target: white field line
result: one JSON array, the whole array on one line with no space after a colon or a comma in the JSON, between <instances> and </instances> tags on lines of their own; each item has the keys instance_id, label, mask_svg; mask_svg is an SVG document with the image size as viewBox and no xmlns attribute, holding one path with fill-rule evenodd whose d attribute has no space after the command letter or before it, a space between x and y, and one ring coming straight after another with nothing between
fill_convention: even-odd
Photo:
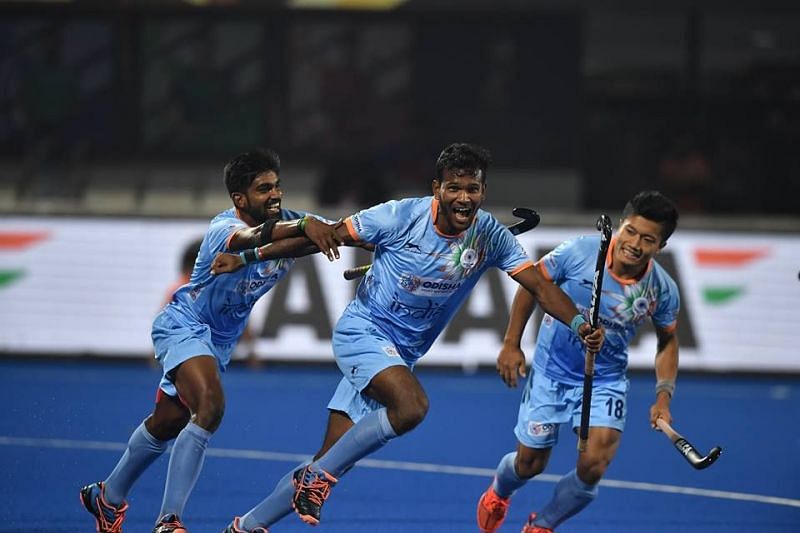
<instances>
[{"instance_id":1,"label":"white field line","mask_svg":"<svg viewBox=\"0 0 800 533\"><path fill-rule=\"evenodd\" d=\"M753 494L641 482L607 479L603 479L600 484L605 487L706 497L711 498L754 502L800 508L800 499L796 499ZM380 460L367 458L358 462L359 467L480 477L489 478L495 474L495 469L400 461ZM94 450L123 452L126 447L126 443L99 441L39 438L24 438L0 436L0 445L24 447ZM253 460L298 463L310 459L311 455L251 450L207 448L206 456ZM533 481L556 483L562 476L551 474L540 474Z\"/></svg>"}]
</instances>

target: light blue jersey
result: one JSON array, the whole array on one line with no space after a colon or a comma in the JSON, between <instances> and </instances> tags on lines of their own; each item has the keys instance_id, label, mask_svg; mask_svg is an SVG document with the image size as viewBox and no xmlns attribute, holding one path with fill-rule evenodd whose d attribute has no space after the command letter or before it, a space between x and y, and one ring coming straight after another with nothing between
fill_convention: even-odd
<instances>
[{"instance_id":1,"label":"light blue jersey","mask_svg":"<svg viewBox=\"0 0 800 533\"><path fill-rule=\"evenodd\" d=\"M284 277L296 260L288 258L257 262L247 265L232 273L217 276L211 275L211 263L218 252L230 252L229 243L235 232L249 226L238 217L235 209L231 208L219 214L213 219L201 245L189 282L176 290L171 300L154 319L152 334L156 357L164 367L164 378L160 387L174 397L175 391L169 379L170 371L189 358L201 355L212 355L217 358L220 369L224 370L229 362L233 348L246 327L254 303ZM304 217L305 213L281 209L281 220L291 220Z\"/></svg>"},{"instance_id":2,"label":"light blue jersey","mask_svg":"<svg viewBox=\"0 0 800 533\"><path fill-rule=\"evenodd\" d=\"M464 301L482 274L490 267L498 267L511 275L533 265L524 250L512 234L489 213L479 209L471 227L459 235L450 236L439 233L434 225L440 204L432 196L388 202L357 213L345 221L352 237L375 244L373 265L359 285L355 299L348 305L336 325L332 340L336 362L344 376L328 405L328 409L344 412L354 422L382 406L362 392L377 374L390 366L403 365L413 370L416 361L425 354Z\"/></svg>"},{"instance_id":3,"label":"light blue jersey","mask_svg":"<svg viewBox=\"0 0 800 533\"><path fill-rule=\"evenodd\" d=\"M471 227L460 235L450 236L439 233L434 225L439 207L439 202L430 196L387 202L362 211L348 218L346 222L352 237L375 245L373 266L359 285L356 297L344 311L343 317L352 316L368 319L392 339L402 358L410 364L425 354L463 302L482 274L490 267L497 267L512 275L533 264L513 234L488 212L479 209Z\"/></svg>"},{"instance_id":4,"label":"light blue jersey","mask_svg":"<svg viewBox=\"0 0 800 533\"><path fill-rule=\"evenodd\" d=\"M650 318L657 327L670 330L676 327L680 301L677 285L661 266L651 260L644 275L637 280L625 280L618 278L609 271L610 256L615 244L614 238L610 245L604 274L600 304L599 321L606 330L605 344L595 358L594 381L599 384L615 382L624 379L628 362L628 346L638 327ZM566 241L545 256L539 264L544 274L562 289L587 318L590 305L592 285L599 241L599 234ZM582 385L584 370L584 346L568 326L545 314L538 334L534 360L535 370L559 382L574 385Z\"/></svg>"}]
</instances>

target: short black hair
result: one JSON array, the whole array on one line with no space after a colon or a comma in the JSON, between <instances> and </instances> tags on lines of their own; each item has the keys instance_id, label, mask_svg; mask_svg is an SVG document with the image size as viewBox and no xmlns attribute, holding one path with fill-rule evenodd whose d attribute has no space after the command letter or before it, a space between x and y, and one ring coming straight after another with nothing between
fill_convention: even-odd
<instances>
[{"instance_id":1,"label":"short black hair","mask_svg":"<svg viewBox=\"0 0 800 533\"><path fill-rule=\"evenodd\" d=\"M476 171L481 170L481 180L485 183L488 166L491 162L491 155L489 151L481 146L464 143L453 143L446 147L440 154L436 163L436 175L438 180L441 180L444 170L462 169Z\"/></svg>"},{"instance_id":2,"label":"short black hair","mask_svg":"<svg viewBox=\"0 0 800 533\"><path fill-rule=\"evenodd\" d=\"M280 172L280 159L277 153L271 149L258 149L237 155L228 162L224 169L224 182L229 193L230 194L237 192L244 193L256 177L266 172L272 171L278 176Z\"/></svg>"},{"instance_id":3,"label":"short black hair","mask_svg":"<svg viewBox=\"0 0 800 533\"><path fill-rule=\"evenodd\" d=\"M679 216L676 206L668 197L657 191L649 190L645 190L635 195L625 206L622 216L623 220L626 218L637 215L662 225L662 241L664 244L676 229Z\"/></svg>"}]
</instances>

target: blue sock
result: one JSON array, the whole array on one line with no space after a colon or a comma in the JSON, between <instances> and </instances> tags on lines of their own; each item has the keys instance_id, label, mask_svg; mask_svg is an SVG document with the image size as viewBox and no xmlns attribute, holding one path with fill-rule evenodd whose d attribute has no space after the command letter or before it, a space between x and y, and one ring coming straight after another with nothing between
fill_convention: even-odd
<instances>
[{"instance_id":1,"label":"blue sock","mask_svg":"<svg viewBox=\"0 0 800 533\"><path fill-rule=\"evenodd\" d=\"M527 483L528 480L519 478L515 471L514 463L517 453L512 452L507 454L503 457L498 465L492 487L495 493L502 498L507 498L513 495L515 491Z\"/></svg>"},{"instance_id":2,"label":"blue sock","mask_svg":"<svg viewBox=\"0 0 800 533\"><path fill-rule=\"evenodd\" d=\"M205 452L212 433L191 422L180 433L174 443L169 464L162 505L159 517L169 514L182 515L187 500L198 478L204 462Z\"/></svg>"},{"instance_id":3,"label":"blue sock","mask_svg":"<svg viewBox=\"0 0 800 533\"><path fill-rule=\"evenodd\" d=\"M130 436L126 450L109 476L104 482L104 496L107 502L116 506L120 505L124 500L133 485L140 476L167 448L167 442L158 440L148 432L143 421Z\"/></svg>"},{"instance_id":4,"label":"blue sock","mask_svg":"<svg viewBox=\"0 0 800 533\"><path fill-rule=\"evenodd\" d=\"M239 523L241 528L248 531L257 527L268 527L292 512L292 499L294 492L294 485L292 479L294 472L299 468L304 468L309 462L304 461L281 478L270 495L241 517Z\"/></svg>"},{"instance_id":5,"label":"blue sock","mask_svg":"<svg viewBox=\"0 0 800 533\"><path fill-rule=\"evenodd\" d=\"M379 449L397 435L389 422L386 409L381 408L366 415L343 435L325 454L312 464L313 469L322 469L337 478L343 474L360 459Z\"/></svg>"},{"instance_id":6,"label":"blue sock","mask_svg":"<svg viewBox=\"0 0 800 533\"><path fill-rule=\"evenodd\" d=\"M538 526L554 529L563 522L583 509L596 498L598 491L597 484L593 485L586 484L578 478L576 470L572 470L561 478L555 487L553 499L537 514L534 524Z\"/></svg>"}]
</instances>

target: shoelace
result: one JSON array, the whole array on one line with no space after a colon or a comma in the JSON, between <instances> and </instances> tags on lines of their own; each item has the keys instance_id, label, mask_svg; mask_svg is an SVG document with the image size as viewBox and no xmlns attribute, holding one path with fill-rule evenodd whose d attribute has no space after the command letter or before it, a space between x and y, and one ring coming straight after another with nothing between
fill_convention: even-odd
<instances>
[{"instance_id":1,"label":"shoelace","mask_svg":"<svg viewBox=\"0 0 800 533\"><path fill-rule=\"evenodd\" d=\"M329 482L320 477L314 475L310 483L304 482L302 489L304 489L308 492L307 496L310 501L316 505L321 506L328 497L330 493L331 486Z\"/></svg>"},{"instance_id":2,"label":"shoelace","mask_svg":"<svg viewBox=\"0 0 800 533\"><path fill-rule=\"evenodd\" d=\"M125 511L127 510L127 504L119 508L111 506L102 501L100 494L95 499L95 504L100 512L99 520L103 528L106 529L112 533L122 533L122 523L124 520ZM109 521L106 515L106 511L113 513L115 518L113 522Z\"/></svg>"}]
</instances>

